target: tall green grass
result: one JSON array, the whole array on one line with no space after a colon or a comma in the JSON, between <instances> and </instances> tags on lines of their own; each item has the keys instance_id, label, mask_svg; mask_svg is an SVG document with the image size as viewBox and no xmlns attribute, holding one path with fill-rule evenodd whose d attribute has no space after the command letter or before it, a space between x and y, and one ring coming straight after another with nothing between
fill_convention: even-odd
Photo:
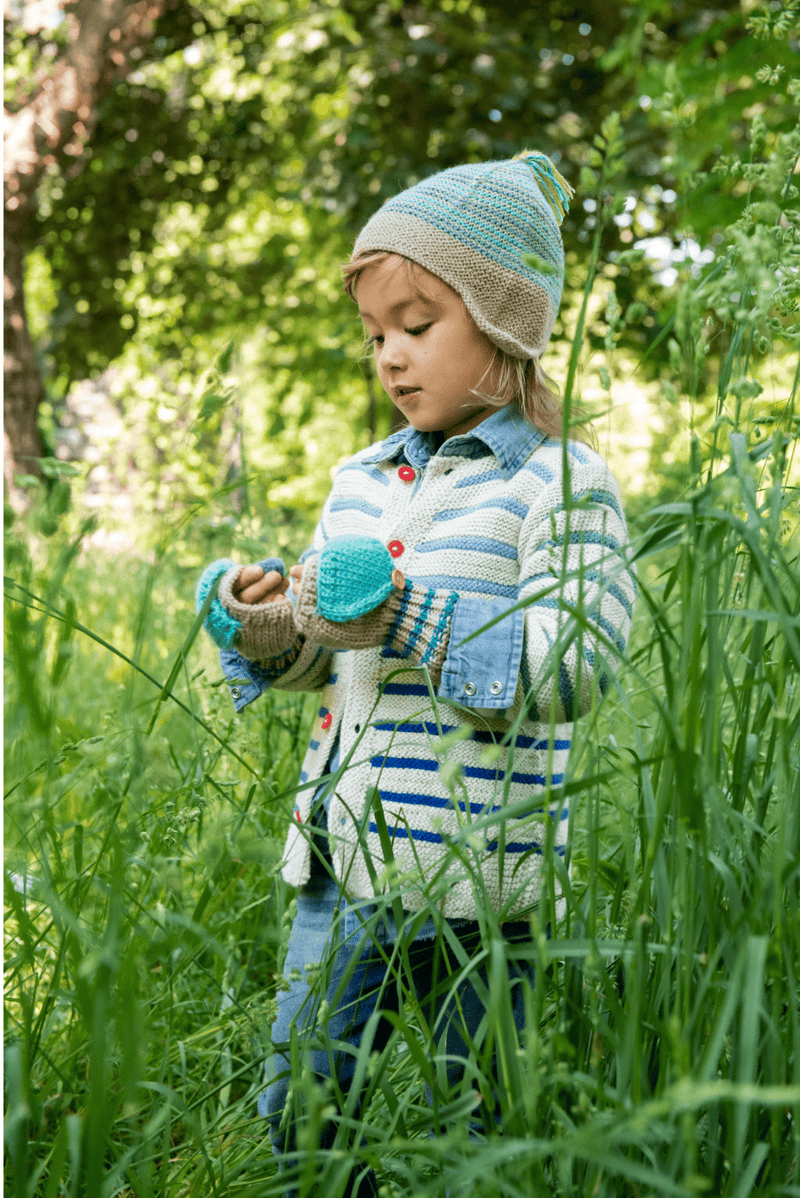
<instances>
[{"instance_id":1,"label":"tall green grass","mask_svg":"<svg viewBox=\"0 0 800 1198\"><path fill-rule=\"evenodd\" d=\"M486 1019L470 1048L467 1084L450 1091L426 1015L403 980L409 964L403 945L388 950L407 994L387 1047L373 1051L370 1026L356 1058L365 1101L341 1096L335 1144L322 1151L319 1130L336 1109L335 1084L321 1085L307 1068L307 1042L294 1038L291 1100L301 1122L295 1178L301 1193L337 1198L352 1170L374 1168L385 1195L680 1196L800 1195L800 580L797 507L798 369L793 360L769 405L759 397L780 337L796 348L797 193L791 182L798 149L787 136L753 182L781 214L769 224L748 208L705 278L685 280L669 330L673 386L693 401L693 435L683 493L645 514L633 534L641 592L631 643L613 696L581 722L565 789L572 811L566 871L552 867L527 945L508 945L487 908L478 952L469 957L454 943L453 979L485 970ZM236 721L209 648L194 639L190 576L170 559L106 561L85 542L92 529L63 521L55 535L35 517L12 528L7 539L6 973L5 996L7 1189L16 1198L278 1195L284 1190L255 1110L293 902L276 872L313 704L273 691ZM527 1030L518 1040L509 1012L507 957L532 959L536 983L525 988ZM598 171L601 193L612 181L619 134L609 125ZM389 873L382 899L402 921L402 884ZM466 1135L479 1091L485 1134ZM601 243L599 225L585 293L590 294ZM580 336L568 377L567 402L576 376ZM460 866L481 880L467 852ZM723 352L711 355L709 328ZM555 918L559 888L566 912Z\"/></svg>"},{"instance_id":2,"label":"tall green grass","mask_svg":"<svg viewBox=\"0 0 800 1198\"><path fill-rule=\"evenodd\" d=\"M637 625L618 695L582 724L571 776L571 874L549 880L566 888L566 914L547 939L547 914L534 914L531 946L509 948L487 910L480 953L457 966L467 972L487 967L489 1017L473 1048L470 1086L448 1094L425 1015L410 993L388 1048L372 1055L368 1039L358 1059L368 1096L360 1112L347 1111L335 1148L321 1154L316 1138L331 1097L303 1067L304 1044L297 1042L294 1096L304 1126L298 1169L307 1193L340 1193L353 1160L374 1165L389 1194L450 1193L600 1195L799 1194L798 949L800 938L798 735L800 727L795 491L785 483L793 443L779 432L751 447L739 433L695 478L683 499L656 511L637 543L641 588ZM8 602L6 1054L8 1188L13 1195L280 1194L283 1188L254 1109L292 903L275 873L310 712L300 697L268 694L241 723L231 719L215 668L187 657L149 732L163 684L191 621L188 581L162 568L106 566L55 540L37 570L12 535ZM508 1010L505 957L532 954L537 978L528 995L528 1031L518 1044ZM487 1100L485 1139L471 1141L464 1133L476 1087ZM490 1063L497 1051L502 1083L493 1089ZM435 1106L425 1103L423 1082L437 1090ZM403 894L399 885L384 896L396 908Z\"/></svg>"}]
</instances>

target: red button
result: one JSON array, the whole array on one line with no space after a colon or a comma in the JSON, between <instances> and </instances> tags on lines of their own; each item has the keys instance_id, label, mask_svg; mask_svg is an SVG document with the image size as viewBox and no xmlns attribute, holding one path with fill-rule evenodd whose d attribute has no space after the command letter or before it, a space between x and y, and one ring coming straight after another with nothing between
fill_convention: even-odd
<instances>
[{"instance_id":1,"label":"red button","mask_svg":"<svg viewBox=\"0 0 800 1198\"><path fill-rule=\"evenodd\" d=\"M296 820L300 825L302 822L301 816L299 810L296 810L295 813Z\"/></svg>"},{"instance_id":2,"label":"red button","mask_svg":"<svg viewBox=\"0 0 800 1198\"><path fill-rule=\"evenodd\" d=\"M329 728L332 722L332 715L329 711L324 717L321 722L321 726L324 731Z\"/></svg>"},{"instance_id":3,"label":"red button","mask_svg":"<svg viewBox=\"0 0 800 1198\"><path fill-rule=\"evenodd\" d=\"M389 542L387 547L390 554L393 558L397 558L404 553L404 546L402 542L398 540L393 540Z\"/></svg>"},{"instance_id":4,"label":"red button","mask_svg":"<svg viewBox=\"0 0 800 1198\"><path fill-rule=\"evenodd\" d=\"M410 482L414 480L416 476L416 473L412 467L407 465L399 467L398 476L403 482Z\"/></svg>"}]
</instances>

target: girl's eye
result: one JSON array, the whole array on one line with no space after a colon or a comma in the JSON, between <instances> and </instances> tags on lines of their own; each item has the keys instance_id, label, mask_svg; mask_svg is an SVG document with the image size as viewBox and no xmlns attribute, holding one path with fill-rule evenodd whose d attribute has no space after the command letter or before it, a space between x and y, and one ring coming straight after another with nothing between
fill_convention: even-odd
<instances>
[{"instance_id":1,"label":"girl's eye","mask_svg":"<svg viewBox=\"0 0 800 1198\"><path fill-rule=\"evenodd\" d=\"M433 322L427 322L427 323L403 330L407 335L415 337L424 334L431 326ZM367 337L367 345L371 347L374 346L382 346L384 342L384 335L376 334Z\"/></svg>"}]
</instances>

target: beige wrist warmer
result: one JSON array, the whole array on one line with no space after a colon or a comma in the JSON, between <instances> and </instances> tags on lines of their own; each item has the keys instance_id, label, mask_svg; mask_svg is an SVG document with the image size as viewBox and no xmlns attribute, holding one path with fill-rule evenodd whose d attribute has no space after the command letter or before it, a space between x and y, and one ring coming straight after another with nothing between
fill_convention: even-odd
<instances>
[{"instance_id":1,"label":"beige wrist warmer","mask_svg":"<svg viewBox=\"0 0 800 1198\"><path fill-rule=\"evenodd\" d=\"M241 625L241 630L236 648L245 657L251 660L258 661L276 657L286 652L298 638L298 630L295 623L294 604L284 597L271 602L256 604L244 604L233 595L233 587L243 567L238 566L227 571L221 579L218 591L218 598L226 609Z\"/></svg>"}]
</instances>

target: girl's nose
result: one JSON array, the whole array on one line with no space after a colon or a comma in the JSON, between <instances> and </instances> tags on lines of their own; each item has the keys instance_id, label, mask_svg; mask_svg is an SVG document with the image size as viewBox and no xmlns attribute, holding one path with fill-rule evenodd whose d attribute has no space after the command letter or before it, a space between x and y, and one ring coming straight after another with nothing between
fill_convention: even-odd
<instances>
[{"instance_id":1,"label":"girl's nose","mask_svg":"<svg viewBox=\"0 0 800 1198\"><path fill-rule=\"evenodd\" d=\"M405 364L405 352L402 343L402 338L395 334L386 334L384 338L384 343L381 348L380 357L380 364L383 369L397 369Z\"/></svg>"}]
</instances>

